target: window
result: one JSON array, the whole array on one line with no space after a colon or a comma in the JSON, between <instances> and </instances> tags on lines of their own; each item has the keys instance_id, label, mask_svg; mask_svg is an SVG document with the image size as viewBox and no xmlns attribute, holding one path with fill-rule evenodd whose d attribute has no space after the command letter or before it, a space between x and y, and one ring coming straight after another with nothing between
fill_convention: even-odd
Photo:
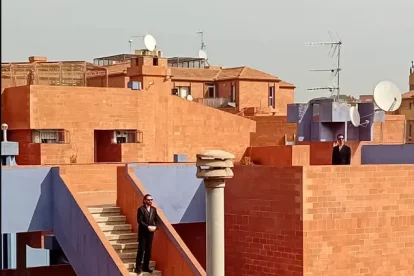
<instances>
[{"instance_id":1,"label":"window","mask_svg":"<svg viewBox=\"0 0 414 276\"><path fill-rule=\"evenodd\" d=\"M409 108L410 110L414 108L414 103L410 102Z\"/></svg>"},{"instance_id":2,"label":"window","mask_svg":"<svg viewBox=\"0 0 414 276\"><path fill-rule=\"evenodd\" d=\"M231 86L231 102L235 103L236 101L236 87L233 83Z\"/></svg>"},{"instance_id":3,"label":"window","mask_svg":"<svg viewBox=\"0 0 414 276\"><path fill-rule=\"evenodd\" d=\"M178 96L182 98L187 98L187 96L191 95L191 90L189 86L178 86L172 89L172 95L174 95Z\"/></svg>"},{"instance_id":4,"label":"window","mask_svg":"<svg viewBox=\"0 0 414 276\"><path fill-rule=\"evenodd\" d=\"M69 132L65 130L55 130L49 129L51 130L36 130L32 131L32 142L35 143L60 144L68 144L69 142Z\"/></svg>"},{"instance_id":5,"label":"window","mask_svg":"<svg viewBox=\"0 0 414 276\"><path fill-rule=\"evenodd\" d=\"M117 144L126 143L143 143L143 134L141 131L135 130L115 130L114 133L114 140L113 142Z\"/></svg>"},{"instance_id":6,"label":"window","mask_svg":"<svg viewBox=\"0 0 414 276\"><path fill-rule=\"evenodd\" d=\"M215 86L214 84L207 84L207 94L208 98L214 98L216 97Z\"/></svg>"},{"instance_id":7,"label":"window","mask_svg":"<svg viewBox=\"0 0 414 276\"><path fill-rule=\"evenodd\" d=\"M274 86L270 86L269 89L269 107L271 107L275 108L275 88Z\"/></svg>"},{"instance_id":8,"label":"window","mask_svg":"<svg viewBox=\"0 0 414 276\"><path fill-rule=\"evenodd\" d=\"M153 66L158 66L158 57L154 57L153 60Z\"/></svg>"}]
</instances>

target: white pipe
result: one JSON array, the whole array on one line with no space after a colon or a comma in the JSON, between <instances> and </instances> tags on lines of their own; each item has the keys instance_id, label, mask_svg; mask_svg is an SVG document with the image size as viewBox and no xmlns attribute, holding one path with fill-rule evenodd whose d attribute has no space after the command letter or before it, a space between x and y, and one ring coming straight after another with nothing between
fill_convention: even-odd
<instances>
[{"instance_id":1,"label":"white pipe","mask_svg":"<svg viewBox=\"0 0 414 276\"><path fill-rule=\"evenodd\" d=\"M7 142L7 129L3 129L3 141L6 142Z\"/></svg>"},{"instance_id":2,"label":"white pipe","mask_svg":"<svg viewBox=\"0 0 414 276\"><path fill-rule=\"evenodd\" d=\"M204 180L206 188L206 236L207 258L206 260L207 264L206 268L207 276L225 276L225 252L224 248L225 244L224 233L224 194L225 180Z\"/></svg>"}]
</instances>

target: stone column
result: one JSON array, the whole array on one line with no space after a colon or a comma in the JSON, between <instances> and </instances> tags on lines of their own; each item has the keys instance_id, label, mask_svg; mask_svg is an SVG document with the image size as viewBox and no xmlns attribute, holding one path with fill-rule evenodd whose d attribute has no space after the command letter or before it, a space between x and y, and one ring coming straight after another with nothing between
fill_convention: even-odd
<instances>
[{"instance_id":1,"label":"stone column","mask_svg":"<svg viewBox=\"0 0 414 276\"><path fill-rule=\"evenodd\" d=\"M202 154L198 154L196 163L197 169L197 178L204 179L204 183L206 188L206 249L206 260L207 264L206 268L207 276L225 276L225 260L224 248L225 244L224 235L224 194L225 180L234 176L232 171L234 155L230 153L219 150L210 150Z\"/></svg>"}]
</instances>

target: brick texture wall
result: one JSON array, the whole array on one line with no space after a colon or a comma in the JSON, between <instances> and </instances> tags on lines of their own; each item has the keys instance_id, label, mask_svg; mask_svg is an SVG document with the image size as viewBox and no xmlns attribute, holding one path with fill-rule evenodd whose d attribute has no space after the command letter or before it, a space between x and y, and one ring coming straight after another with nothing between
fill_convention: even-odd
<instances>
[{"instance_id":1,"label":"brick texture wall","mask_svg":"<svg viewBox=\"0 0 414 276\"><path fill-rule=\"evenodd\" d=\"M60 175L67 185L73 188L77 192L78 196L86 206L92 205L109 204L115 204L116 200L117 166L125 166L122 164L69 164L67 165L60 165Z\"/></svg>"},{"instance_id":2,"label":"brick texture wall","mask_svg":"<svg viewBox=\"0 0 414 276\"><path fill-rule=\"evenodd\" d=\"M183 223L181 224L177 224L173 225L174 228L191 251L194 256L198 261L203 268L206 269L206 223Z\"/></svg>"},{"instance_id":3,"label":"brick texture wall","mask_svg":"<svg viewBox=\"0 0 414 276\"><path fill-rule=\"evenodd\" d=\"M194 161L196 154L208 149L217 148L232 152L240 159L250 142L250 133L255 131L255 122L245 118L237 116L160 92L155 85L147 91L132 91L127 89L76 87L30 86L30 107L31 112L30 121L30 129L64 129L70 132L70 145L48 145L44 149L42 144L42 163L69 163L71 157L75 152L77 156L77 163L93 163L95 158L94 145L94 129L104 130L119 129L137 129L143 132L143 144L131 144L122 147L122 152L127 155L121 159L127 161L147 161L172 162L174 154L187 154L190 161ZM21 93L27 93L19 88L8 88L2 95L9 93L10 99L19 98ZM21 121L15 122L10 117L10 125L14 127ZM13 109L14 104L8 101L7 110ZM25 129L29 128L26 122Z\"/></svg>"},{"instance_id":4,"label":"brick texture wall","mask_svg":"<svg viewBox=\"0 0 414 276\"><path fill-rule=\"evenodd\" d=\"M304 276L345 275L371 275L375 276L384 275L414 275L414 165L395 165L373 166L352 167L318 166L304 168L303 200L304 230Z\"/></svg>"},{"instance_id":5,"label":"brick texture wall","mask_svg":"<svg viewBox=\"0 0 414 276\"><path fill-rule=\"evenodd\" d=\"M302 167L280 167L254 166L238 166L234 167L235 178L227 181L225 196L225 208L226 276L259 275L288 275L297 276L302 275L302 250L303 246L301 216Z\"/></svg>"},{"instance_id":6,"label":"brick texture wall","mask_svg":"<svg viewBox=\"0 0 414 276\"><path fill-rule=\"evenodd\" d=\"M235 177L227 181L225 198L226 230L226 275L290 275L313 276L370 275L374 276L391 275L414 275L414 186L414 167L410 165L367 165L365 166L316 166L294 167L240 166L234 167Z\"/></svg>"},{"instance_id":7,"label":"brick texture wall","mask_svg":"<svg viewBox=\"0 0 414 276\"><path fill-rule=\"evenodd\" d=\"M374 123L373 132L373 142L379 143L394 144L400 144L404 143L405 133L405 115L386 115L386 121L382 123Z\"/></svg>"},{"instance_id":8,"label":"brick texture wall","mask_svg":"<svg viewBox=\"0 0 414 276\"><path fill-rule=\"evenodd\" d=\"M242 158L242 163L247 164L251 163L257 165L285 166L294 166L303 165L301 166L309 165L310 159L310 146L304 145L296 145L294 146L275 146L255 147L251 147L247 148L243 160Z\"/></svg>"},{"instance_id":9,"label":"brick texture wall","mask_svg":"<svg viewBox=\"0 0 414 276\"><path fill-rule=\"evenodd\" d=\"M285 141L283 136L287 135L288 139L291 140L293 139L293 135L296 134L296 123L287 123L287 117L283 116L256 116L254 117L247 117L257 122L256 123L256 132L251 134L251 146L269 146L284 145Z\"/></svg>"},{"instance_id":10,"label":"brick texture wall","mask_svg":"<svg viewBox=\"0 0 414 276\"><path fill-rule=\"evenodd\" d=\"M275 104L276 114L274 115L281 116L287 116L287 105L289 104L293 104L294 102L294 88L292 87L279 87L279 88L276 92L276 100Z\"/></svg>"}]
</instances>

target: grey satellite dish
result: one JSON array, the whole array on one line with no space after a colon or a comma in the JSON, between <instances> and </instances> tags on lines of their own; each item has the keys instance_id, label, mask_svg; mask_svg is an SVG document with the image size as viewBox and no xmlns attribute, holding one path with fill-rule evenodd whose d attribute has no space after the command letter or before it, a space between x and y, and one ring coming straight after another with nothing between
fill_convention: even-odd
<instances>
[{"instance_id":1,"label":"grey satellite dish","mask_svg":"<svg viewBox=\"0 0 414 276\"><path fill-rule=\"evenodd\" d=\"M156 41L154 37L152 35L148 34L149 35L144 36L144 42L146 49L150 51L154 51L156 47Z\"/></svg>"},{"instance_id":2,"label":"grey satellite dish","mask_svg":"<svg viewBox=\"0 0 414 276\"><path fill-rule=\"evenodd\" d=\"M360 114L358 110L357 106L351 106L349 110L350 121L354 127L360 127L360 126L364 127L368 125L369 124L369 120L365 120L364 123L361 123L361 119Z\"/></svg>"},{"instance_id":3,"label":"grey satellite dish","mask_svg":"<svg viewBox=\"0 0 414 276\"><path fill-rule=\"evenodd\" d=\"M199 55L198 53L199 58L206 60L208 59L208 57L206 51L202 50L199 50Z\"/></svg>"},{"instance_id":4,"label":"grey satellite dish","mask_svg":"<svg viewBox=\"0 0 414 276\"><path fill-rule=\"evenodd\" d=\"M382 110L388 112L392 112L397 110L401 106L402 100L402 96L401 92L397 86L393 83L388 81L381 81L375 88L373 94L374 100L376 105Z\"/></svg>"},{"instance_id":5,"label":"grey satellite dish","mask_svg":"<svg viewBox=\"0 0 414 276\"><path fill-rule=\"evenodd\" d=\"M350 120L353 126L358 127L360 124L360 116L359 112L355 106L351 106L349 110Z\"/></svg>"}]
</instances>

